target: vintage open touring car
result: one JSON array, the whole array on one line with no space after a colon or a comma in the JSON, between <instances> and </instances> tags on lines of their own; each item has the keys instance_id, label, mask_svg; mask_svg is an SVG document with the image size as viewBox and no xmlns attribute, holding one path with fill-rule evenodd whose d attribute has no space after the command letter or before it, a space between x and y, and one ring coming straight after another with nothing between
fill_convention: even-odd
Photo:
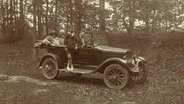
<instances>
[{"instance_id":1,"label":"vintage open touring car","mask_svg":"<svg viewBox=\"0 0 184 104\"><path fill-rule=\"evenodd\" d=\"M76 76L80 76L82 74L93 74L97 72L103 74L103 78L106 85L110 88L117 89L121 89L125 87L129 82L134 83L140 83L144 82L147 78L148 73L146 67L146 60L142 57L134 55L131 54L133 54L131 50L126 49L110 47L105 45L99 44L94 44L94 39L92 38L82 47L78 47L72 59L73 60L74 70L69 72L66 68L67 64L67 55L65 50L66 46L57 46L47 45L41 42L34 47L36 48L40 48L47 49L48 53L44 55L40 61L39 66L42 70L42 72L43 76L47 79L55 79L58 75L59 72L67 72L71 73Z\"/></svg>"}]
</instances>

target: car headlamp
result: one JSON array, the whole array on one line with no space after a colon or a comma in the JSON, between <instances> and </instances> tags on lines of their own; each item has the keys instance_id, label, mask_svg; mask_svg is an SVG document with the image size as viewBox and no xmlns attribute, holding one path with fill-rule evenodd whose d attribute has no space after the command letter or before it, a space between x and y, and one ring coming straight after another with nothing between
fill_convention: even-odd
<instances>
[{"instance_id":1,"label":"car headlamp","mask_svg":"<svg viewBox=\"0 0 184 104\"><path fill-rule=\"evenodd\" d=\"M128 63L132 63L132 51L127 51L124 57L124 58L127 62Z\"/></svg>"}]
</instances>

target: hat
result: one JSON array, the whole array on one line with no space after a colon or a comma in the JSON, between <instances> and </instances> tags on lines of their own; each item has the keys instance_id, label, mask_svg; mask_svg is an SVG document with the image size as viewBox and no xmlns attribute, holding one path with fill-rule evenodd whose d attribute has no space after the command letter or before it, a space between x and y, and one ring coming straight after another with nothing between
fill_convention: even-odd
<instances>
[{"instance_id":1,"label":"hat","mask_svg":"<svg viewBox=\"0 0 184 104\"><path fill-rule=\"evenodd\" d=\"M57 32L55 31L51 31L50 34L51 35L55 34L56 36L57 34Z\"/></svg>"}]
</instances>

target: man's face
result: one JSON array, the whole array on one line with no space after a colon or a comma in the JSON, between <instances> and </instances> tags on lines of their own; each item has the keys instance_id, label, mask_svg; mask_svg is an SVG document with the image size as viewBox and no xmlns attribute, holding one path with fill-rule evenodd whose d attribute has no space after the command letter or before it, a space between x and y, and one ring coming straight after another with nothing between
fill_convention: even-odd
<instances>
[{"instance_id":1,"label":"man's face","mask_svg":"<svg viewBox=\"0 0 184 104\"><path fill-rule=\"evenodd\" d=\"M52 34L52 37L55 38L57 36L54 32L54 34Z\"/></svg>"}]
</instances>

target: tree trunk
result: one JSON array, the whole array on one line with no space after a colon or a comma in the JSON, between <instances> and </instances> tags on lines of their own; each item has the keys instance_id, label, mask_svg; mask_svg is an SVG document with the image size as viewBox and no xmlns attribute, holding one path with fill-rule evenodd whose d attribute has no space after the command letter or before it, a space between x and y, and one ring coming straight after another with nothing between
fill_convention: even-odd
<instances>
[{"instance_id":1,"label":"tree trunk","mask_svg":"<svg viewBox=\"0 0 184 104\"><path fill-rule=\"evenodd\" d=\"M123 21L123 25L124 25L126 29L128 34L131 36L131 32L130 28L128 24L125 20L125 16L123 16L122 21Z\"/></svg>"},{"instance_id":2,"label":"tree trunk","mask_svg":"<svg viewBox=\"0 0 184 104\"><path fill-rule=\"evenodd\" d=\"M146 27L146 33L148 36L149 32L149 10L146 10L146 16L145 21L146 25L145 23Z\"/></svg>"},{"instance_id":3,"label":"tree trunk","mask_svg":"<svg viewBox=\"0 0 184 104\"><path fill-rule=\"evenodd\" d=\"M42 24L41 19L42 21L41 17L42 18L41 14L42 12L42 5L41 0L36 1L38 2L37 8L38 18L38 37L41 37L42 35Z\"/></svg>"},{"instance_id":4,"label":"tree trunk","mask_svg":"<svg viewBox=\"0 0 184 104\"><path fill-rule=\"evenodd\" d=\"M10 11L9 9L10 17L10 24L14 23L13 22L13 5L12 0L10 0Z\"/></svg>"},{"instance_id":5,"label":"tree trunk","mask_svg":"<svg viewBox=\"0 0 184 104\"><path fill-rule=\"evenodd\" d=\"M155 17L157 17L156 12L156 10L153 10L153 16L152 25L151 32L154 33L155 33L156 29L157 18Z\"/></svg>"},{"instance_id":6,"label":"tree trunk","mask_svg":"<svg viewBox=\"0 0 184 104\"><path fill-rule=\"evenodd\" d=\"M13 10L13 16L14 28L15 32L17 30L15 25L16 21L16 2L17 1L13 0L13 8L14 12Z\"/></svg>"},{"instance_id":7,"label":"tree trunk","mask_svg":"<svg viewBox=\"0 0 184 104\"><path fill-rule=\"evenodd\" d=\"M146 34L149 34L149 18L147 18L145 22L146 24L146 32L145 30Z\"/></svg>"},{"instance_id":8,"label":"tree trunk","mask_svg":"<svg viewBox=\"0 0 184 104\"><path fill-rule=\"evenodd\" d=\"M58 3L57 5L58 1L59 0L55 0L55 18L54 22L55 20L54 25L54 30L57 31L57 13L58 9L57 11L58 7L57 9Z\"/></svg>"},{"instance_id":9,"label":"tree trunk","mask_svg":"<svg viewBox=\"0 0 184 104\"><path fill-rule=\"evenodd\" d=\"M82 22L81 21L82 17L82 13L81 9L82 5L81 2L82 4L82 0L76 0L75 3L75 11L76 9L75 16L76 16L75 21L75 34L78 39L79 37L79 35L81 31Z\"/></svg>"},{"instance_id":10,"label":"tree trunk","mask_svg":"<svg viewBox=\"0 0 184 104\"><path fill-rule=\"evenodd\" d=\"M116 32L118 31L118 18L119 16L117 11L115 7L114 10L114 14L115 18L114 16L115 20L113 22L113 31Z\"/></svg>"},{"instance_id":11,"label":"tree trunk","mask_svg":"<svg viewBox=\"0 0 184 104\"><path fill-rule=\"evenodd\" d=\"M129 35L132 35L134 30L134 24L135 20L131 17L130 16L129 22L128 31Z\"/></svg>"},{"instance_id":12,"label":"tree trunk","mask_svg":"<svg viewBox=\"0 0 184 104\"><path fill-rule=\"evenodd\" d=\"M16 13L17 11L16 9L14 12L15 23L17 23L18 19L18 13ZM18 0L15 0L15 7L13 8L17 8L18 6ZM18 31L18 27L15 27L16 31Z\"/></svg>"},{"instance_id":13,"label":"tree trunk","mask_svg":"<svg viewBox=\"0 0 184 104\"><path fill-rule=\"evenodd\" d=\"M66 16L67 20L66 21L65 32L69 32L69 28L71 24L71 18L72 10L71 12L72 6L72 2L71 4L72 0L69 0L67 3L67 18Z\"/></svg>"},{"instance_id":14,"label":"tree trunk","mask_svg":"<svg viewBox=\"0 0 184 104\"><path fill-rule=\"evenodd\" d=\"M46 35L47 37L49 33L48 28L48 14L49 6L49 2L50 1L46 0L46 14L45 18L46 22L45 24L46 28Z\"/></svg>"},{"instance_id":15,"label":"tree trunk","mask_svg":"<svg viewBox=\"0 0 184 104\"><path fill-rule=\"evenodd\" d=\"M8 0L6 0L5 5L6 5L5 8L5 12L7 12L6 16L5 14L6 18L5 16L6 19L5 20L5 27L9 24L9 20L8 7Z\"/></svg>"},{"instance_id":16,"label":"tree trunk","mask_svg":"<svg viewBox=\"0 0 184 104\"><path fill-rule=\"evenodd\" d=\"M165 19L165 31L168 31L168 21L169 20Z\"/></svg>"},{"instance_id":17,"label":"tree trunk","mask_svg":"<svg viewBox=\"0 0 184 104\"><path fill-rule=\"evenodd\" d=\"M37 0L34 0L32 1L33 5L33 32L34 30L33 35L33 43L35 43L37 39L37 33L36 30L37 32L37 28L36 24L37 26L36 15L37 11L36 10L36 6ZM38 52L34 47L33 51L33 55L34 61L37 61L38 57Z\"/></svg>"},{"instance_id":18,"label":"tree trunk","mask_svg":"<svg viewBox=\"0 0 184 104\"><path fill-rule=\"evenodd\" d=\"M23 35L24 33L24 20L23 7L23 0L20 0L20 28L19 32L20 30L20 35Z\"/></svg>"},{"instance_id":19,"label":"tree trunk","mask_svg":"<svg viewBox=\"0 0 184 104\"><path fill-rule=\"evenodd\" d=\"M69 26L70 28L73 27L73 23L72 25L73 19L73 9L72 11L73 7L72 0L69 0L69 21L68 19L69 23ZM71 29L67 28L70 30L71 32ZM72 31L73 31L74 30L72 30Z\"/></svg>"},{"instance_id":20,"label":"tree trunk","mask_svg":"<svg viewBox=\"0 0 184 104\"><path fill-rule=\"evenodd\" d=\"M99 26L99 30L105 32L105 0L99 0L100 4L100 17Z\"/></svg>"},{"instance_id":21,"label":"tree trunk","mask_svg":"<svg viewBox=\"0 0 184 104\"><path fill-rule=\"evenodd\" d=\"M5 13L4 4L4 0L1 0L1 4L2 16L2 28L4 31L5 25Z\"/></svg>"}]
</instances>

